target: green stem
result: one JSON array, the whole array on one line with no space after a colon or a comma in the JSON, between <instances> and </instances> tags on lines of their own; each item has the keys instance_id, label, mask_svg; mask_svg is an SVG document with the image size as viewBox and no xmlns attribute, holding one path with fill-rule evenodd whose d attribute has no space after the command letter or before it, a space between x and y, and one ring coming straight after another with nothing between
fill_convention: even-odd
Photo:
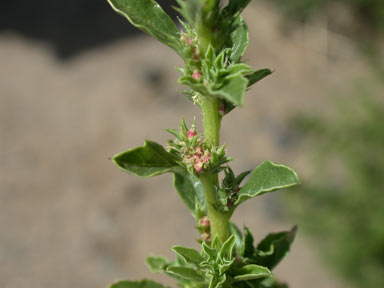
<instances>
[{"instance_id":1,"label":"green stem","mask_svg":"<svg viewBox=\"0 0 384 288\"><path fill-rule=\"evenodd\" d=\"M212 241L216 236L220 237L223 242L227 239L228 235L229 221L228 217L217 210L215 206L217 205L215 194L214 184L217 178L217 175L212 175L206 174L200 176L200 180L202 184L207 207L207 215L209 219L210 223L211 235Z\"/></svg>"},{"instance_id":2,"label":"green stem","mask_svg":"<svg viewBox=\"0 0 384 288\"><path fill-rule=\"evenodd\" d=\"M211 229L211 238L220 237L223 242L227 239L229 226L229 217L221 212L217 209L218 204L216 200L215 189L218 185L218 174L204 174L199 177L202 184L207 207L207 215L210 221ZM217 148L219 145L220 128L219 107L218 100L211 96L202 96L202 101L201 105L202 109L204 130L204 138L207 145L211 148Z\"/></svg>"}]
</instances>

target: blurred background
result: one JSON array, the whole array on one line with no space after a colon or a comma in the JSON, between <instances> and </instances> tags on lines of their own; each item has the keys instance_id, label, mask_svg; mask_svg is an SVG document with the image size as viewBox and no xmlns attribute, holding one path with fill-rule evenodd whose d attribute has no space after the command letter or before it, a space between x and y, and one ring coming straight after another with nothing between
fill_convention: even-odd
<instances>
[{"instance_id":1,"label":"blurred background","mask_svg":"<svg viewBox=\"0 0 384 288\"><path fill-rule=\"evenodd\" d=\"M190 123L201 112L178 92L176 66L182 66L180 59L168 48L138 31L114 12L104 0L32 1L2 2L0 16L0 287L9 288L48 287L105 287L114 280L125 278L136 279L152 277L145 265L145 257L150 253L173 257L169 247L176 244L196 247L194 221L173 190L171 176L167 175L144 180L122 173L108 160L113 154L141 144L145 138L165 144L169 137L164 129L178 127L181 115ZM384 2L380 0L333 0L254 0L244 14L249 26L251 44L244 60L254 68L273 68L274 73L248 92L245 107L234 111L223 120L222 143L226 143L229 155L237 159L233 164L236 171L251 169L266 158L290 166L301 176L302 184L299 188L269 195L247 202L233 219L239 225L247 224L258 240L271 231L288 230L295 224L299 224L299 235L288 257L276 270L277 276L295 288L312 288L381 287L384 282L384 65ZM158 1L173 16L172 1ZM166 277L154 276L157 280L173 285Z\"/></svg>"}]
</instances>

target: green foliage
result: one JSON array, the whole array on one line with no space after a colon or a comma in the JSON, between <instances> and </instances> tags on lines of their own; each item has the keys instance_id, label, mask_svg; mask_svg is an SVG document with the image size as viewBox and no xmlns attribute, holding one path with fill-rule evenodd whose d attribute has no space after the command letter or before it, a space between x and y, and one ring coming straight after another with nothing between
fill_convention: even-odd
<instances>
[{"instance_id":1,"label":"green foliage","mask_svg":"<svg viewBox=\"0 0 384 288\"><path fill-rule=\"evenodd\" d=\"M203 242L201 246L201 252L194 249L180 246L175 246L171 249L178 255L178 261L171 263L161 257L149 257L147 261L152 271L161 272L175 276L183 281L184 286L193 287L247 287L251 288L274 287L285 287L279 285L272 277L271 271L283 258L288 252L296 232L296 228L286 232L275 233L268 235L256 246L254 246L253 237L248 229L244 227L244 237L233 223L232 225L238 232L227 239L224 243L218 237L210 244ZM235 251L242 251L240 254Z\"/></svg>"},{"instance_id":2,"label":"green foliage","mask_svg":"<svg viewBox=\"0 0 384 288\"><path fill-rule=\"evenodd\" d=\"M300 189L293 191L288 203L306 232L313 237L325 260L333 271L337 271L348 281L358 287L374 288L383 286L384 280L384 228L383 224L384 214L384 131L383 127L384 119L384 108L381 95L364 86L358 88L352 93L336 102L338 108L334 112L331 119L314 115L298 115L293 122L299 137L308 143L314 166L312 181L308 181Z\"/></svg>"},{"instance_id":3,"label":"green foliage","mask_svg":"<svg viewBox=\"0 0 384 288\"><path fill-rule=\"evenodd\" d=\"M151 0L108 0L112 7L115 11L128 19L133 25L156 38L165 44L173 48L179 53L180 50L178 38L178 29L172 20L155 1Z\"/></svg>"},{"instance_id":4,"label":"green foliage","mask_svg":"<svg viewBox=\"0 0 384 288\"><path fill-rule=\"evenodd\" d=\"M293 186L299 183L298 175L291 169L283 165L278 165L274 164L270 161L266 161L258 166L253 172L250 178L246 184L242 187L238 193L238 197L236 201L235 200L235 205L238 205L248 199L254 197L259 196L265 193L274 191L276 190Z\"/></svg>"},{"instance_id":5,"label":"green foliage","mask_svg":"<svg viewBox=\"0 0 384 288\"><path fill-rule=\"evenodd\" d=\"M189 87L183 93L203 110L204 136L197 132L195 121L189 128L183 118L179 130L173 129L166 130L175 138L169 141L166 148L154 141L145 141L144 145L115 155L112 160L124 172L147 178L171 172L174 176L174 185L183 202L192 213L197 223L196 227L200 235L201 251L174 245L173 250L176 254L176 260L171 262L162 257L152 256L147 259L148 265L153 272L161 272L175 279L180 287L191 288L228 288L232 287L249 288L286 287L275 280L271 271L288 252L297 230L268 235L259 245L254 246L252 233L244 227L244 236L234 224L229 222L234 210L245 200L270 192L295 185L299 182L296 173L288 167L267 161L262 163L253 171L245 171L236 176L228 163L233 159L226 155L226 147L219 145L221 119L236 107L244 104L245 93L251 86L272 73L269 69L255 70L241 60L249 43L248 28L240 14L251 0L230 0L225 2L218 0L176 0L179 5L176 9L183 18L180 31L154 0L108 0L113 8L136 26L172 48L180 55L184 62L184 68L179 68L182 74L178 82ZM114 284L111 288L159 288L155 282L144 280L140 282L125 281ZM219 174L224 172L224 176L220 184ZM246 177L251 174L247 182Z\"/></svg>"}]
</instances>

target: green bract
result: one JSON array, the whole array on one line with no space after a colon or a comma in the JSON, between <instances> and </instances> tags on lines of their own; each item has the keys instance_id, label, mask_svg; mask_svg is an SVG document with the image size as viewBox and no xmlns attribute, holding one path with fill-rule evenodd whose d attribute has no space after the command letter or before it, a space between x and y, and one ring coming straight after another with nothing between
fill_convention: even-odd
<instances>
[{"instance_id":1,"label":"green bract","mask_svg":"<svg viewBox=\"0 0 384 288\"><path fill-rule=\"evenodd\" d=\"M175 138L168 141L167 148L153 141L145 141L144 145L115 155L112 160L124 172L147 178L171 172L174 176L174 185L181 198L196 220L196 227L200 235L200 250L175 245L172 249L176 254L176 261L171 261L159 256L151 256L146 260L152 272L161 272L175 279L180 287L191 288L211 288L232 287L249 288L286 287L275 280L271 271L283 258L288 252L296 234L296 227L290 231L270 234L255 246L251 232L245 226L243 234L230 220L234 211L244 201L278 189L290 187L300 182L296 174L291 168L266 161L260 164L252 171L245 171L236 176L228 163L233 159L227 156L225 145L219 145L221 120L227 114L235 108L244 104L245 93L251 86L272 73L269 69L256 70L240 60L249 44L248 28L240 14L251 0L231 0L227 1L213 0L177 0L179 7L175 8L183 19L179 21L181 28L177 28L172 20L154 0L108 0L114 9L128 19L131 23L172 48L181 56L185 64L183 68L179 68L182 74L178 82L185 85L189 88L183 92L188 98L201 107L203 118L204 133L198 133L195 122L189 128L182 118L180 130L172 129L166 130ZM163 288L160 284L147 280L139 282L124 281L113 284L111 288ZM217 176L223 172L222 180Z\"/></svg>"}]
</instances>

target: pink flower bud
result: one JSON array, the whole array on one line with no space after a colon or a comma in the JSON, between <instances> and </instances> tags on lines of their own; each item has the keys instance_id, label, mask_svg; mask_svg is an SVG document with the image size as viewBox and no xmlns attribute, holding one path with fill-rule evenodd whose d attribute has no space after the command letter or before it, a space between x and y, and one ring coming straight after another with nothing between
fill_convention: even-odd
<instances>
[{"instance_id":1,"label":"pink flower bud","mask_svg":"<svg viewBox=\"0 0 384 288\"><path fill-rule=\"evenodd\" d=\"M201 72L199 70L195 70L192 75L192 76L194 79L199 80L201 77Z\"/></svg>"},{"instance_id":2,"label":"pink flower bud","mask_svg":"<svg viewBox=\"0 0 384 288\"><path fill-rule=\"evenodd\" d=\"M187 131L187 135L188 139L192 139L193 137L197 135L196 131L192 130L188 130L190 131Z\"/></svg>"},{"instance_id":3,"label":"pink flower bud","mask_svg":"<svg viewBox=\"0 0 384 288\"><path fill-rule=\"evenodd\" d=\"M209 227L210 226L210 222L207 216L203 216L200 220L200 222L199 220L201 226L205 227Z\"/></svg>"},{"instance_id":4,"label":"pink flower bud","mask_svg":"<svg viewBox=\"0 0 384 288\"><path fill-rule=\"evenodd\" d=\"M210 155L209 154L205 154L201 157L201 161L205 164L209 163L210 157Z\"/></svg>"},{"instance_id":5,"label":"pink flower bud","mask_svg":"<svg viewBox=\"0 0 384 288\"><path fill-rule=\"evenodd\" d=\"M188 46L191 44L191 40L187 34L185 37L185 41Z\"/></svg>"},{"instance_id":6,"label":"pink flower bud","mask_svg":"<svg viewBox=\"0 0 384 288\"><path fill-rule=\"evenodd\" d=\"M197 174L201 174L203 171L203 164L200 160L196 160L194 164L194 168Z\"/></svg>"},{"instance_id":7,"label":"pink flower bud","mask_svg":"<svg viewBox=\"0 0 384 288\"><path fill-rule=\"evenodd\" d=\"M197 146L196 148L195 146L195 154L196 156L204 154L203 153L203 148L201 146Z\"/></svg>"}]
</instances>

